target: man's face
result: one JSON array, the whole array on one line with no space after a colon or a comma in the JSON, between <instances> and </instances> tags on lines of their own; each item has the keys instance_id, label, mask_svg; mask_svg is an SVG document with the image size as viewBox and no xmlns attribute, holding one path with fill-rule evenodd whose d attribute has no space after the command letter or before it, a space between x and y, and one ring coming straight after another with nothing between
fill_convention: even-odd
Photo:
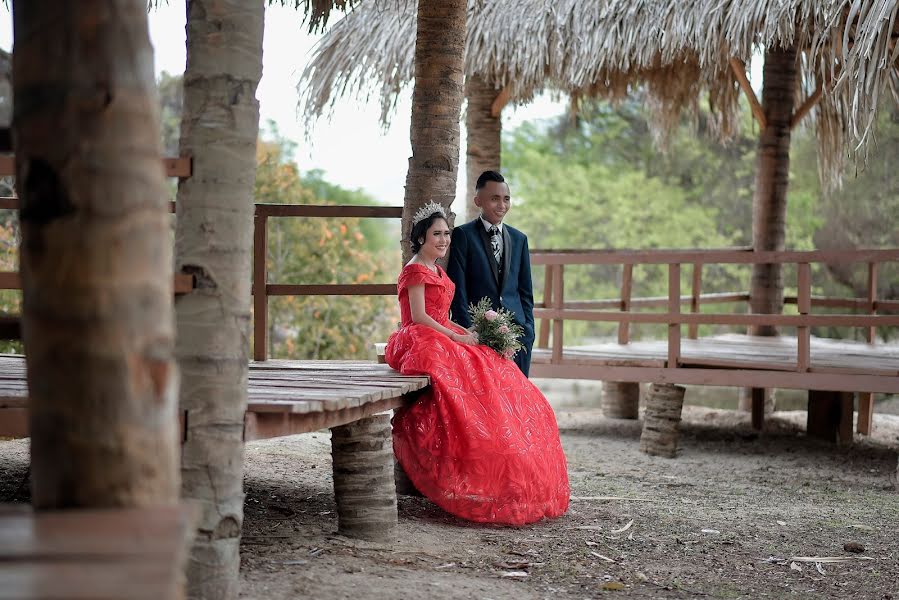
<instances>
[{"instance_id":1,"label":"man's face","mask_svg":"<svg viewBox=\"0 0 899 600\"><path fill-rule=\"evenodd\" d=\"M508 185L504 182L488 181L477 193L474 199L475 205L479 207L482 213L484 219L494 225L501 223L504 217L509 210L511 205L510 193Z\"/></svg>"}]
</instances>

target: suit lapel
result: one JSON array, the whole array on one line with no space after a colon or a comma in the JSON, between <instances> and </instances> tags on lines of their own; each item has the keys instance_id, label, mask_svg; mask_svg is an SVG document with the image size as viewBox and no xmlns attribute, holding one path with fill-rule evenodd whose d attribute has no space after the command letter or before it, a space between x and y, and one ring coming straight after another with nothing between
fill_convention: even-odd
<instances>
[{"instance_id":1,"label":"suit lapel","mask_svg":"<svg viewBox=\"0 0 899 600\"><path fill-rule=\"evenodd\" d=\"M480 217L473 222L473 223L482 241L482 245L487 261L490 266L492 273L497 284L499 284L499 270L492 252L492 246L489 235L481 222Z\"/></svg>"},{"instance_id":2,"label":"suit lapel","mask_svg":"<svg viewBox=\"0 0 899 600\"><path fill-rule=\"evenodd\" d=\"M508 276L511 260L511 254L512 250L511 241L511 237L508 231L508 227L504 225L502 229L503 239L503 266L502 275L504 280Z\"/></svg>"}]
</instances>

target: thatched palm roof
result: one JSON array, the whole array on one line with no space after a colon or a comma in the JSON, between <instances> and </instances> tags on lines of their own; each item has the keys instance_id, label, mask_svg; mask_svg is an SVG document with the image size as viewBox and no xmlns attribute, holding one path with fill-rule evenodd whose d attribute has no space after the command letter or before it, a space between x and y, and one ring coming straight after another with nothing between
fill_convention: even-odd
<instances>
[{"instance_id":1,"label":"thatched palm roof","mask_svg":"<svg viewBox=\"0 0 899 600\"><path fill-rule=\"evenodd\" d=\"M268 0L269 4L279 3L283 6L289 6L292 4L296 10L302 9L312 31L326 25L332 9L346 10L355 4L358 0ZM166 2L168 0L148 0L148 7L153 8L157 6L162 2Z\"/></svg>"},{"instance_id":2,"label":"thatched palm roof","mask_svg":"<svg viewBox=\"0 0 899 600\"><path fill-rule=\"evenodd\" d=\"M881 20L896 16L897 0L610 0L584 3L578 0L509 0L493 2L470 1L465 73L480 76L499 89L506 87L513 102L527 101L537 92L551 88L576 96L619 98L637 86L645 87L656 130L664 133L678 123L683 110L694 111L706 91L719 138L727 139L736 129L740 92L729 62L735 58L746 63L764 46L796 44L802 51L800 69L803 95L810 95L820 82L828 90L839 82L838 93L826 93L812 112L818 134L823 176L838 176L846 152L845 132L861 142L877 95L896 71L895 54L888 57L894 20L885 25ZM308 121L329 113L338 97L353 95L367 99L378 88L385 125L400 93L413 77L416 4L413 0L385 2L362 1L321 40L298 86ZM843 56L845 22L859 16L850 35L859 40ZM873 66L862 49L874 48L884 67Z\"/></svg>"}]
</instances>

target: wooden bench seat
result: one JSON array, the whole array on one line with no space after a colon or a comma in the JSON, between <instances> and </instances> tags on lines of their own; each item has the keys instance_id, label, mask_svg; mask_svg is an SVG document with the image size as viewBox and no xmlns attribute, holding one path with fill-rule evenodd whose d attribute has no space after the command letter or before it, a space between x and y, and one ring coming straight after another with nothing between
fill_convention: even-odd
<instances>
[{"instance_id":1,"label":"wooden bench seat","mask_svg":"<svg viewBox=\"0 0 899 600\"><path fill-rule=\"evenodd\" d=\"M309 432L327 428L331 430L335 493L338 505L339 529L343 533L360 537L375 538L385 536L396 524L396 494L391 434L388 411L400 406L430 384L426 376L403 376L386 365L360 361L302 361L273 360L249 363L248 402L244 423L244 440L249 441ZM24 356L0 354L0 437L26 437L28 432L26 371ZM182 441L187 441L190 412L180 412Z\"/></svg>"},{"instance_id":2,"label":"wooden bench seat","mask_svg":"<svg viewBox=\"0 0 899 600\"><path fill-rule=\"evenodd\" d=\"M23 505L0 505L0 600L52 599L57 600L77 599L116 600L123 598L143 600L174 600L181 597L183 568L194 526L195 511L184 506L134 509L81 509L58 511L35 512Z\"/></svg>"}]
</instances>

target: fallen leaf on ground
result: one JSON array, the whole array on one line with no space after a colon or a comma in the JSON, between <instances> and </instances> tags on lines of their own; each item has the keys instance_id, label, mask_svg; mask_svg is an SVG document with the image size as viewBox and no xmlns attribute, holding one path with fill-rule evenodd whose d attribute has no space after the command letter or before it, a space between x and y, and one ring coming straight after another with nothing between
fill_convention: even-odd
<instances>
[{"instance_id":1,"label":"fallen leaf on ground","mask_svg":"<svg viewBox=\"0 0 899 600\"><path fill-rule=\"evenodd\" d=\"M720 532L719 530L711 529L702 529L701 531L702 533L715 534L720 534Z\"/></svg>"},{"instance_id":2,"label":"fallen leaf on ground","mask_svg":"<svg viewBox=\"0 0 899 600\"><path fill-rule=\"evenodd\" d=\"M528 573L524 571L506 571L501 574L502 577L507 578L521 578L528 577Z\"/></svg>"},{"instance_id":3,"label":"fallen leaf on ground","mask_svg":"<svg viewBox=\"0 0 899 600\"><path fill-rule=\"evenodd\" d=\"M617 534L622 533L627 530L633 525L634 521L632 518L626 525L621 528L612 530L611 531L612 534Z\"/></svg>"},{"instance_id":4,"label":"fallen leaf on ground","mask_svg":"<svg viewBox=\"0 0 899 600\"><path fill-rule=\"evenodd\" d=\"M781 520L777 520L776 522L778 525L785 526L787 525L787 522Z\"/></svg>"},{"instance_id":5,"label":"fallen leaf on ground","mask_svg":"<svg viewBox=\"0 0 899 600\"><path fill-rule=\"evenodd\" d=\"M821 563L819 562L814 562L815 566L818 572L822 575L826 575L826 573Z\"/></svg>"},{"instance_id":6,"label":"fallen leaf on ground","mask_svg":"<svg viewBox=\"0 0 899 600\"><path fill-rule=\"evenodd\" d=\"M616 591L625 589L625 586L621 582L610 581L605 583L601 586L603 590Z\"/></svg>"},{"instance_id":7,"label":"fallen leaf on ground","mask_svg":"<svg viewBox=\"0 0 899 600\"><path fill-rule=\"evenodd\" d=\"M608 557L602 555L596 552L591 551L590 554L602 560L612 563L616 563L616 561L615 560Z\"/></svg>"},{"instance_id":8,"label":"fallen leaf on ground","mask_svg":"<svg viewBox=\"0 0 899 600\"><path fill-rule=\"evenodd\" d=\"M791 570L795 570L800 572L802 571L802 567L796 562L791 562L790 564L790 568Z\"/></svg>"}]
</instances>

